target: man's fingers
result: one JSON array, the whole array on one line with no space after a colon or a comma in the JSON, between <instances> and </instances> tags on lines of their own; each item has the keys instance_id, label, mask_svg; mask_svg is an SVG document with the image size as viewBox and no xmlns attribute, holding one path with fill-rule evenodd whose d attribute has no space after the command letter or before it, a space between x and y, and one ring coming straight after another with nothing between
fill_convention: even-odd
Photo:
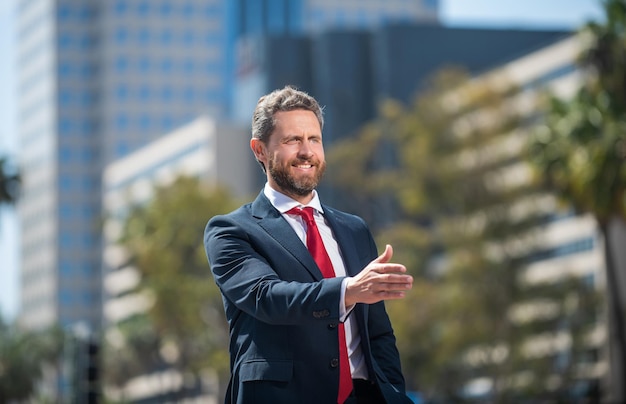
<instances>
[{"instance_id":1,"label":"man's fingers","mask_svg":"<svg viewBox=\"0 0 626 404\"><path fill-rule=\"evenodd\" d=\"M380 286L384 289L389 290L395 290L410 289L412 286L413 280L412 276L408 275L390 275L385 278L383 282L380 282Z\"/></svg>"},{"instance_id":2,"label":"man's fingers","mask_svg":"<svg viewBox=\"0 0 626 404\"><path fill-rule=\"evenodd\" d=\"M392 263L387 263L389 264L379 265L375 267L374 271L382 275L385 274L388 276L393 276L393 274L405 273L406 272L406 268L404 265L400 264Z\"/></svg>"},{"instance_id":3,"label":"man's fingers","mask_svg":"<svg viewBox=\"0 0 626 404\"><path fill-rule=\"evenodd\" d=\"M378 263L385 263L390 261L392 257L393 253L393 250L391 245L387 244L383 253L374 260L373 262Z\"/></svg>"}]
</instances>

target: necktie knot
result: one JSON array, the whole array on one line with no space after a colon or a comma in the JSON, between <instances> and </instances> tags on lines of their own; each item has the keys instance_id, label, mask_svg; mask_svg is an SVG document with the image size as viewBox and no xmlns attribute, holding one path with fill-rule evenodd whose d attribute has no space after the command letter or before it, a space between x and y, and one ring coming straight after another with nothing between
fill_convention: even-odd
<instances>
[{"instance_id":1,"label":"necktie knot","mask_svg":"<svg viewBox=\"0 0 626 404\"><path fill-rule=\"evenodd\" d=\"M285 213L292 214L293 214L301 216L305 221L308 227L315 223L314 216L314 208L310 207L306 207L302 208L298 207L294 207Z\"/></svg>"}]
</instances>

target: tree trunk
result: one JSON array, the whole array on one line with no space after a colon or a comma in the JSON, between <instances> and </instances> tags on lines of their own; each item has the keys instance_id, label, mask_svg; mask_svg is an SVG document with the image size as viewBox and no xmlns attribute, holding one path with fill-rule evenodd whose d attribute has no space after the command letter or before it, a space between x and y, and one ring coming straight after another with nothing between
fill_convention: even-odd
<instances>
[{"instance_id":1,"label":"tree trunk","mask_svg":"<svg viewBox=\"0 0 626 404\"><path fill-rule=\"evenodd\" d=\"M624 319L626 295L626 222L618 217L613 217L605 224L600 225L603 233L606 265L606 278L608 294L608 354L609 370L606 395L607 403L621 403L626 402L626 333L624 326Z\"/></svg>"}]
</instances>

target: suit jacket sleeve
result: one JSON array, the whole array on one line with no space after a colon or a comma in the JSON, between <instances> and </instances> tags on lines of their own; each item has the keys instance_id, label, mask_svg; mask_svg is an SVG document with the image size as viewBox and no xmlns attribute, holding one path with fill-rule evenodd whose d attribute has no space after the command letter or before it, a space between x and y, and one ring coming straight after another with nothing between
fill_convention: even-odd
<instances>
[{"instance_id":1,"label":"suit jacket sleeve","mask_svg":"<svg viewBox=\"0 0 626 404\"><path fill-rule=\"evenodd\" d=\"M251 219L251 215L243 208L229 215L215 217L210 220L205 233L205 245L214 278L224 297L230 303L226 308L229 321L235 320L234 313L228 311L238 309L264 323L287 325L318 321L320 316L314 314L323 312L326 319L339 318L339 306L341 278L324 279L320 275L317 280L308 272L302 270L302 265L294 255L287 252L291 247L305 257L310 255L291 228L280 215L266 220L278 229L278 235L271 235L263 227ZM286 239L282 244L275 237Z\"/></svg>"}]
</instances>

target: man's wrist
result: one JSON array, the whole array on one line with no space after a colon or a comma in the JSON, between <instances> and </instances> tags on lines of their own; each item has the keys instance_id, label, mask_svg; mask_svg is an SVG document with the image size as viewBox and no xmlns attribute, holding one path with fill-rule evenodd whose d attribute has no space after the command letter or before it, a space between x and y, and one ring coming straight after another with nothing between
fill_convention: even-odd
<instances>
[{"instance_id":1,"label":"man's wrist","mask_svg":"<svg viewBox=\"0 0 626 404\"><path fill-rule=\"evenodd\" d=\"M348 282L353 278L349 277L345 277L341 284L341 288L340 311L340 320L343 322L354 308L357 302L350 302L346 300L347 288Z\"/></svg>"},{"instance_id":2,"label":"man's wrist","mask_svg":"<svg viewBox=\"0 0 626 404\"><path fill-rule=\"evenodd\" d=\"M340 322L344 322L347 317L354 308L355 304L351 304L346 302L346 297L347 285L351 277L345 277L342 281L341 285L340 306L340 311L339 309L340 317Z\"/></svg>"}]
</instances>

